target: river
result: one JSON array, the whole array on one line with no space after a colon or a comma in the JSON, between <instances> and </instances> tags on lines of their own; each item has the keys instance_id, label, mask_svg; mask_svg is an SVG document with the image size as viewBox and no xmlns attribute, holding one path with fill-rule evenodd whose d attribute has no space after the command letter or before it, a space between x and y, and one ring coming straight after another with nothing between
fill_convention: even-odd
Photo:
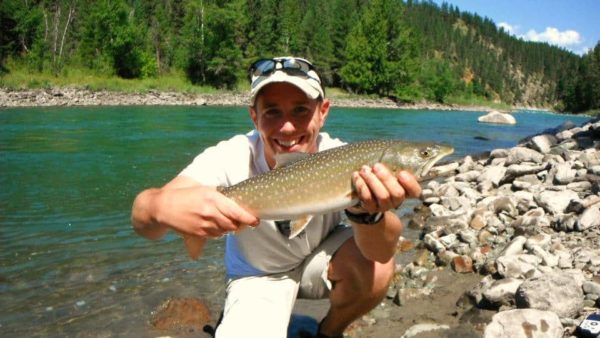
<instances>
[{"instance_id":1,"label":"river","mask_svg":"<svg viewBox=\"0 0 600 338\"><path fill-rule=\"evenodd\" d=\"M235 134L247 132L253 127L245 108L223 107L114 107L16 108L0 109L0 337L54 336L159 336L148 323L152 311L169 297L201 297L213 308L221 307L224 289L224 271L222 267L223 240L210 241L205 255L196 262L188 258L181 240L173 234L154 242L138 237L132 230L129 219L131 204L136 194L145 188L165 184L204 148ZM523 137L557 126L568 120L579 125L590 118L537 112L516 112L517 126L479 124L476 119L484 112L333 108L324 131L348 141L376 138L396 138L449 143L455 147L453 158L513 146Z\"/></svg>"}]
</instances>

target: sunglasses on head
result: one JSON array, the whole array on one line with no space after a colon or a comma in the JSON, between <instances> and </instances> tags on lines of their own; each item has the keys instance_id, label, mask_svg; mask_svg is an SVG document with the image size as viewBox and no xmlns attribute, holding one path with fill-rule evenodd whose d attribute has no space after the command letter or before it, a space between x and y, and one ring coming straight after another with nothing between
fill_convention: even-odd
<instances>
[{"instance_id":1,"label":"sunglasses on head","mask_svg":"<svg viewBox=\"0 0 600 338\"><path fill-rule=\"evenodd\" d=\"M316 73L316 68L307 60L300 58L279 58L275 59L260 59L252 64L249 69L249 74L251 82L257 77L268 76L279 69L291 75L296 75L307 76L315 80L320 84L321 82L317 76L312 75L308 72L312 71Z\"/></svg>"}]
</instances>

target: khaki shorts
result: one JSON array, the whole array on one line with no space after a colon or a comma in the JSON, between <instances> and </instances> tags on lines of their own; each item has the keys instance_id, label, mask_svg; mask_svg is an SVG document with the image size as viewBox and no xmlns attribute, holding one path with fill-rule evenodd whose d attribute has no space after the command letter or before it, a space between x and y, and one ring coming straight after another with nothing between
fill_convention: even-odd
<instances>
[{"instance_id":1,"label":"khaki shorts","mask_svg":"<svg viewBox=\"0 0 600 338\"><path fill-rule=\"evenodd\" d=\"M329 262L334 253L353 235L351 227L340 226L334 230L312 254L305 259L304 263L291 271L267 276L253 276L234 279L228 281L227 294L222 320L216 330L216 338L238 338L242 337L253 338L285 338L290 318L296 298L320 299L328 297L332 284L327 278Z\"/></svg>"}]
</instances>

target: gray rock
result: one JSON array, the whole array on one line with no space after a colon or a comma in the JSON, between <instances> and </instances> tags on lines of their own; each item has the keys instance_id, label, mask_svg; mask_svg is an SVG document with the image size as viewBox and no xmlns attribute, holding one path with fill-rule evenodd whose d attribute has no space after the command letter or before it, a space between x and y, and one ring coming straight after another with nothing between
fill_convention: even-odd
<instances>
[{"instance_id":1,"label":"gray rock","mask_svg":"<svg viewBox=\"0 0 600 338\"><path fill-rule=\"evenodd\" d=\"M447 325L443 324L427 323L420 323L422 324L417 324L410 327L401 337L402 338L411 338L418 335L422 333L434 331L447 330L451 328Z\"/></svg>"},{"instance_id":2,"label":"gray rock","mask_svg":"<svg viewBox=\"0 0 600 338\"><path fill-rule=\"evenodd\" d=\"M568 206L571 201L579 199L578 194L570 190L560 191L545 190L538 195L534 197L539 205L545 209L548 212L555 215L562 214L565 212Z\"/></svg>"},{"instance_id":3,"label":"gray rock","mask_svg":"<svg viewBox=\"0 0 600 338\"><path fill-rule=\"evenodd\" d=\"M557 144L557 139L554 135L548 134L544 134L533 137L531 140L531 144L532 148L542 153L547 153L550 151L551 147Z\"/></svg>"},{"instance_id":4,"label":"gray rock","mask_svg":"<svg viewBox=\"0 0 600 338\"><path fill-rule=\"evenodd\" d=\"M531 227L535 226L540 227L546 227L550 226L550 219L546 215L542 208L536 208L528 211L524 214L516 218L511 224L512 227Z\"/></svg>"},{"instance_id":5,"label":"gray rock","mask_svg":"<svg viewBox=\"0 0 600 338\"><path fill-rule=\"evenodd\" d=\"M506 149L495 149L490 152L490 158L494 159L495 158L507 158L508 156L509 151Z\"/></svg>"},{"instance_id":6,"label":"gray rock","mask_svg":"<svg viewBox=\"0 0 600 338\"><path fill-rule=\"evenodd\" d=\"M524 247L530 250L532 246L536 245L541 247L544 248L548 248L552 240L552 236L548 234L541 233L533 236L530 236L527 240Z\"/></svg>"},{"instance_id":7,"label":"gray rock","mask_svg":"<svg viewBox=\"0 0 600 338\"><path fill-rule=\"evenodd\" d=\"M482 293L482 299L489 304L496 306L505 305L510 305L514 304L515 294L521 284L524 280L512 278L506 278L492 282Z\"/></svg>"},{"instance_id":8,"label":"gray rock","mask_svg":"<svg viewBox=\"0 0 600 338\"><path fill-rule=\"evenodd\" d=\"M461 173L455 176L456 181L461 182L472 182L477 181L478 178L481 174L481 172L476 170L472 170L467 172Z\"/></svg>"},{"instance_id":9,"label":"gray rock","mask_svg":"<svg viewBox=\"0 0 600 338\"><path fill-rule=\"evenodd\" d=\"M592 185L590 182L586 181L577 181L579 182L574 182L567 184L567 189L570 190L580 193L591 191Z\"/></svg>"},{"instance_id":10,"label":"gray rock","mask_svg":"<svg viewBox=\"0 0 600 338\"><path fill-rule=\"evenodd\" d=\"M515 338L559 338L563 337L563 327L559 318L555 313L548 311L544 311L533 309L517 309L500 312L493 316L491 323L486 326L484 333L484 338L504 338L508 337Z\"/></svg>"},{"instance_id":11,"label":"gray rock","mask_svg":"<svg viewBox=\"0 0 600 338\"><path fill-rule=\"evenodd\" d=\"M582 286L582 288L585 294L591 294L600 295L600 284L592 281L585 281Z\"/></svg>"},{"instance_id":12,"label":"gray rock","mask_svg":"<svg viewBox=\"0 0 600 338\"><path fill-rule=\"evenodd\" d=\"M570 163L559 163L554 166L554 183L561 184L565 185L571 183L575 178L576 170L572 169Z\"/></svg>"},{"instance_id":13,"label":"gray rock","mask_svg":"<svg viewBox=\"0 0 600 338\"><path fill-rule=\"evenodd\" d=\"M517 255L522 253L523 251L524 246L527 240L527 238L523 236L517 236L505 247L501 254L502 256Z\"/></svg>"},{"instance_id":14,"label":"gray rock","mask_svg":"<svg viewBox=\"0 0 600 338\"><path fill-rule=\"evenodd\" d=\"M590 228L597 227L600 225L600 203L597 203L585 209L577 221L575 228L576 230L581 231L586 230Z\"/></svg>"},{"instance_id":15,"label":"gray rock","mask_svg":"<svg viewBox=\"0 0 600 338\"><path fill-rule=\"evenodd\" d=\"M528 162L537 164L541 164L544 158L543 154L540 153L532 149L527 148L523 147L514 147L509 150L509 152L506 163L509 166L513 164L523 164L523 162Z\"/></svg>"},{"instance_id":16,"label":"gray rock","mask_svg":"<svg viewBox=\"0 0 600 338\"><path fill-rule=\"evenodd\" d=\"M487 182L491 183L494 187L498 187L500 182L504 176L506 172L507 168L503 166L487 166L476 178L477 182L481 184L482 183L487 183Z\"/></svg>"},{"instance_id":17,"label":"gray rock","mask_svg":"<svg viewBox=\"0 0 600 338\"><path fill-rule=\"evenodd\" d=\"M566 250L557 250L553 253L558 257L559 260L558 265L559 268L564 269L569 269L573 267L573 257L570 251Z\"/></svg>"},{"instance_id":18,"label":"gray rock","mask_svg":"<svg viewBox=\"0 0 600 338\"><path fill-rule=\"evenodd\" d=\"M458 240L458 236L455 234L448 234L448 235L440 237L439 240L446 248L450 248L454 246Z\"/></svg>"},{"instance_id":19,"label":"gray rock","mask_svg":"<svg viewBox=\"0 0 600 338\"><path fill-rule=\"evenodd\" d=\"M541 258L530 254L520 254L516 255L502 256L496 259L496 265L498 274L506 278L529 278L538 274L537 267L541 262Z\"/></svg>"},{"instance_id":20,"label":"gray rock","mask_svg":"<svg viewBox=\"0 0 600 338\"><path fill-rule=\"evenodd\" d=\"M548 267L553 267L557 266L559 262L559 258L556 256L551 254L538 245L531 245L529 248L530 252L534 254L542 260L542 264Z\"/></svg>"},{"instance_id":21,"label":"gray rock","mask_svg":"<svg viewBox=\"0 0 600 338\"><path fill-rule=\"evenodd\" d=\"M515 296L516 305L520 308L533 308L541 310L546 310L554 312L561 317L574 317L578 315L583 308L583 295L582 288L571 278L567 275L563 274L544 274L544 275L526 280L519 287Z\"/></svg>"},{"instance_id":22,"label":"gray rock","mask_svg":"<svg viewBox=\"0 0 600 338\"><path fill-rule=\"evenodd\" d=\"M568 214L559 215L551 222L551 227L557 231L563 231L567 232L574 231L578 218L575 214L570 213Z\"/></svg>"},{"instance_id":23,"label":"gray rock","mask_svg":"<svg viewBox=\"0 0 600 338\"><path fill-rule=\"evenodd\" d=\"M503 181L509 181L514 178L523 176L528 175L536 174L548 168L548 165L544 163L540 164L534 164L531 163L527 164L512 164L507 167ZM535 181L530 183L536 183Z\"/></svg>"},{"instance_id":24,"label":"gray rock","mask_svg":"<svg viewBox=\"0 0 600 338\"><path fill-rule=\"evenodd\" d=\"M428 234L424 236L424 242L427 248L436 253L441 252L445 250L445 247L443 243L437 239L434 235L430 234Z\"/></svg>"},{"instance_id":25,"label":"gray rock","mask_svg":"<svg viewBox=\"0 0 600 338\"><path fill-rule=\"evenodd\" d=\"M430 169L430 170L429 174L433 176L438 176L447 175L456 171L459 167L459 163L457 162L451 162L451 163L444 165L436 166Z\"/></svg>"}]
</instances>

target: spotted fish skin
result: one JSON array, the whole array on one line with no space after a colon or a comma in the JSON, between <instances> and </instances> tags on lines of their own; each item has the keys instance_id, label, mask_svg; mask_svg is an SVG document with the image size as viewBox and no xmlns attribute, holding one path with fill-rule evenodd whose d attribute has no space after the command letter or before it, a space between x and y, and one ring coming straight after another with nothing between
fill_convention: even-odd
<instances>
[{"instance_id":1,"label":"spotted fish skin","mask_svg":"<svg viewBox=\"0 0 600 338\"><path fill-rule=\"evenodd\" d=\"M273 220L283 220L294 219L307 215L321 214L341 210L356 204L357 200L353 193L352 173L361 169L363 165L372 166L378 162L383 164L395 174L402 170L410 171L418 177L425 175L434 163L453 152L453 148L443 145L428 143L416 143L397 140L372 140L353 143L313 154L307 154L304 158L290 164L250 178L237 184L220 190L224 195L232 199L259 218Z\"/></svg>"},{"instance_id":2,"label":"spotted fish skin","mask_svg":"<svg viewBox=\"0 0 600 338\"><path fill-rule=\"evenodd\" d=\"M304 155L302 159L260 175L252 177L235 185L219 189L223 194L233 200L260 219L269 220L292 220L290 238L294 237L304 229L314 215L337 211L354 205L358 202L353 190L352 173L361 169L363 165L372 166L378 162L383 164L395 174L402 170L410 171L418 178L423 177L436 162L453 152L453 148L448 146L428 143L415 143L397 140L373 140L354 143L312 154ZM192 259L198 259L206 242L206 238L182 234L189 254Z\"/></svg>"}]
</instances>

